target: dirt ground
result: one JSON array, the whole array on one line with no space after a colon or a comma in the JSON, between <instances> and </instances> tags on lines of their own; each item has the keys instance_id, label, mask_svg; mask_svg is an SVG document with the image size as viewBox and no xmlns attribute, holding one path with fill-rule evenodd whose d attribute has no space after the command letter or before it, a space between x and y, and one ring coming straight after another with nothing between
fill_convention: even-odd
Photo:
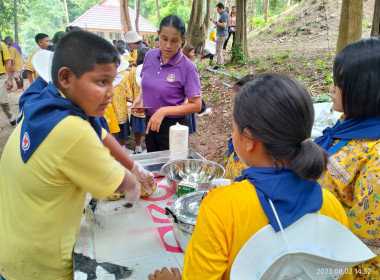
<instances>
[{"instance_id":1,"label":"dirt ground","mask_svg":"<svg viewBox=\"0 0 380 280\"><path fill-rule=\"evenodd\" d=\"M237 66L227 66L219 72L231 74L236 77L242 77L247 74L259 74L265 72L278 72L287 74L296 78L307 87L312 96L329 96L329 87L332 81L332 66L339 27L341 0L336 1L330 0L310 0L288 10L260 30L256 29L248 35L248 42L249 58L246 64ZM189 147L196 150L206 158L224 165L228 150L227 144L232 132L232 109L231 90L228 85L232 86L236 82L236 78L206 70L209 66L207 61L195 59L200 74L203 96L208 107L212 108L212 114L197 118L197 132L189 136ZM363 23L363 37L369 37L370 29L367 24L372 22L374 0L364 0ZM13 130L4 114L0 111L0 155L10 134ZM21 94L12 92L9 97L13 111L18 115L18 100ZM225 55L228 61L232 40L230 40ZM134 148L133 139L129 143L130 149Z\"/></svg>"}]
</instances>

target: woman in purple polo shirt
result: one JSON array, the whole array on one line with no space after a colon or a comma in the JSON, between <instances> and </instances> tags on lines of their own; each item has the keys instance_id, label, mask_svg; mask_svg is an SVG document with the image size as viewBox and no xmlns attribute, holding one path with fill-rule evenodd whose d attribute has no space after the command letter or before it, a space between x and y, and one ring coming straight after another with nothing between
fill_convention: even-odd
<instances>
[{"instance_id":1,"label":"woman in purple polo shirt","mask_svg":"<svg viewBox=\"0 0 380 280\"><path fill-rule=\"evenodd\" d=\"M201 110L201 91L198 71L195 65L182 53L181 48L182 43L186 40L185 31L185 24L181 18L176 15L168 15L161 21L159 31L159 39L160 47L157 49L152 49L146 54L141 73L142 83L141 91L139 96L133 103L132 110L139 111L143 110L138 107L155 107L145 111L147 126L145 139L148 152L160 151L169 149L169 127L178 123L189 126L188 114L197 113Z\"/></svg>"}]
</instances>

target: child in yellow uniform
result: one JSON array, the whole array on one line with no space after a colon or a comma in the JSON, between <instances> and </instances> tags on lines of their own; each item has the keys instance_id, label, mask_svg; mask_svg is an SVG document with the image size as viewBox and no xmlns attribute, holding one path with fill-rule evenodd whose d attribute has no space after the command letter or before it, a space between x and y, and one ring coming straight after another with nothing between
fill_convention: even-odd
<instances>
[{"instance_id":1,"label":"child in yellow uniform","mask_svg":"<svg viewBox=\"0 0 380 280\"><path fill-rule=\"evenodd\" d=\"M117 122L116 116L114 112L112 104L108 104L108 106L106 110L105 111L104 117L106 120L108 125L109 131L113 136L116 133L120 132L120 128Z\"/></svg>"},{"instance_id":2,"label":"child in yellow uniform","mask_svg":"<svg viewBox=\"0 0 380 280\"><path fill-rule=\"evenodd\" d=\"M113 107L117 120L120 130L119 132L114 135L122 147L126 150L125 144L126 144L128 137L130 133L128 115L128 111L127 100L130 96L130 88L128 80L129 73L126 69L128 68L128 63L120 56L121 63L117 70L117 76L113 82L113 86L114 96L112 102Z\"/></svg>"},{"instance_id":3,"label":"child in yellow uniform","mask_svg":"<svg viewBox=\"0 0 380 280\"><path fill-rule=\"evenodd\" d=\"M33 63L33 58L37 52L43 49L45 49L50 45L51 41L49 37L49 35L42 33L38 33L35 37L35 42L37 43L38 47L38 49L31 55L30 55L26 65L27 75L28 73L28 79L31 85L37 76L37 72L35 70L32 61Z\"/></svg>"},{"instance_id":4,"label":"child in yellow uniform","mask_svg":"<svg viewBox=\"0 0 380 280\"><path fill-rule=\"evenodd\" d=\"M138 96L140 92L141 80L141 76L136 76L140 74L144 60L145 54L150 50L146 48L142 48L139 52L136 60L137 68L134 67L129 74L129 82L130 88L132 95L132 99L135 100ZM145 119L145 114L143 113L131 112L131 126L135 136L135 142L136 144L135 153L142 153L143 151L141 145L142 136L145 132L146 128ZM137 73L137 69L139 70Z\"/></svg>"},{"instance_id":5,"label":"child in yellow uniform","mask_svg":"<svg viewBox=\"0 0 380 280\"><path fill-rule=\"evenodd\" d=\"M101 128L95 117L102 117L113 96L113 82L120 59L116 49L105 40L89 32L80 31L69 33L62 38L55 50L51 68L52 84L41 83L37 91L22 102L23 116L5 145L0 164L0 252L7 252L0 255L0 274L6 279L73 279L73 262L72 257L73 247L78 236L86 195L89 191L95 198L104 198L116 191L125 191L133 201L139 197L140 188L131 174L111 156L110 151L105 145L118 145L117 141L109 138ZM31 88L43 81L39 76Z\"/></svg>"},{"instance_id":6,"label":"child in yellow uniform","mask_svg":"<svg viewBox=\"0 0 380 280\"><path fill-rule=\"evenodd\" d=\"M249 166L233 184L210 190L200 205L195 227L185 252L182 280L228 280L233 262L243 245L256 233L269 224L276 233L280 231L276 216L285 229L307 214L318 212L347 226L347 218L342 207L332 194L322 189L317 180L327 166L327 154L310 138L314 117L313 104L307 89L292 78L277 74L266 74L255 79L241 88L235 99L233 113L233 143L239 158ZM148 280L181 279L178 269L172 268L174 275L165 268L148 276ZM309 271L309 275L313 275L317 279L317 271ZM273 203L277 216L273 212L269 200Z\"/></svg>"},{"instance_id":7,"label":"child in yellow uniform","mask_svg":"<svg viewBox=\"0 0 380 280\"><path fill-rule=\"evenodd\" d=\"M232 138L230 138L228 144L228 160L226 166L225 178L232 180L242 175L241 174L242 170L244 170L247 166L243 163L241 161L237 155L234 149L233 143L232 142ZM232 88L232 92L231 95L233 102L235 99L235 97L238 92L245 84L254 79L254 76L249 74L240 79L236 82Z\"/></svg>"},{"instance_id":8,"label":"child in yellow uniform","mask_svg":"<svg viewBox=\"0 0 380 280\"><path fill-rule=\"evenodd\" d=\"M320 180L321 186L332 193L342 203L347 215L350 230L374 252L377 257L355 267L353 271L356 275L355 279L364 280L380 279L380 212L379 208L380 194L380 82L380 37L371 37L359 40L348 45L336 56L333 69L334 79L334 84L331 88L333 105L333 110L343 113L339 121L331 128L323 130L323 135L315 140L319 145L329 152L329 165Z\"/></svg>"}]
</instances>

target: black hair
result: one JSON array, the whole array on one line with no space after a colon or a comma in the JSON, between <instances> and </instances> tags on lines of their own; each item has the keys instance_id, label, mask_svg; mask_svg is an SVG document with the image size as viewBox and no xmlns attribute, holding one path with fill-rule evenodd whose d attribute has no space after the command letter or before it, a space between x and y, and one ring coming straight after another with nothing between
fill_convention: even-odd
<instances>
[{"instance_id":1,"label":"black hair","mask_svg":"<svg viewBox=\"0 0 380 280\"><path fill-rule=\"evenodd\" d=\"M5 37L3 42L5 42L10 39L13 40L11 36L7 36Z\"/></svg>"},{"instance_id":2,"label":"black hair","mask_svg":"<svg viewBox=\"0 0 380 280\"><path fill-rule=\"evenodd\" d=\"M38 33L35 37L35 41L37 44L42 40L47 37L49 37L49 35L42 33Z\"/></svg>"},{"instance_id":3,"label":"black hair","mask_svg":"<svg viewBox=\"0 0 380 280\"><path fill-rule=\"evenodd\" d=\"M121 44L121 43L125 45L125 41L121 39L120 38L117 42L117 44Z\"/></svg>"},{"instance_id":4,"label":"black hair","mask_svg":"<svg viewBox=\"0 0 380 280\"><path fill-rule=\"evenodd\" d=\"M235 99L233 114L234 120L240 133L251 139L259 141L263 143L267 153L273 160L278 167L285 160L289 162L294 172L299 176L307 180L317 180L325 170L328 158L327 153L312 140L303 141L311 137L311 132L314 121L314 110L312 101L307 89L294 79L280 74L265 74L258 77L241 88ZM248 136L247 131L251 133L252 137Z\"/></svg>"},{"instance_id":5,"label":"black hair","mask_svg":"<svg viewBox=\"0 0 380 280\"><path fill-rule=\"evenodd\" d=\"M143 64L145 57L146 54L149 50L149 48L144 48L140 49L138 52L136 60L136 64L137 66Z\"/></svg>"},{"instance_id":6,"label":"black hair","mask_svg":"<svg viewBox=\"0 0 380 280\"><path fill-rule=\"evenodd\" d=\"M179 31L181 32L181 38L185 37L186 33L186 27L184 22L179 16L172 14L170 14L162 19L161 24L160 22L159 32L161 31L163 27L173 27Z\"/></svg>"},{"instance_id":7,"label":"black hair","mask_svg":"<svg viewBox=\"0 0 380 280\"><path fill-rule=\"evenodd\" d=\"M232 9L237 7L235 6L234 4L231 8Z\"/></svg>"},{"instance_id":8,"label":"black hair","mask_svg":"<svg viewBox=\"0 0 380 280\"><path fill-rule=\"evenodd\" d=\"M116 48L120 54L124 54L125 52L125 43L118 43L116 47Z\"/></svg>"},{"instance_id":9,"label":"black hair","mask_svg":"<svg viewBox=\"0 0 380 280\"><path fill-rule=\"evenodd\" d=\"M380 116L380 37L371 37L356 41L348 45L338 53L334 61L333 72L335 86L341 89L342 93L342 104L345 115L352 118L363 118L376 116Z\"/></svg>"},{"instance_id":10,"label":"black hair","mask_svg":"<svg viewBox=\"0 0 380 280\"><path fill-rule=\"evenodd\" d=\"M53 84L58 87L58 71L63 67L67 67L74 73L77 78L80 78L83 73L93 70L95 64L100 64L115 63L117 67L120 62L119 54L115 47L106 40L92 33L85 31L73 31L68 33L60 40L55 49L52 64L52 68L51 72Z\"/></svg>"},{"instance_id":11,"label":"black hair","mask_svg":"<svg viewBox=\"0 0 380 280\"><path fill-rule=\"evenodd\" d=\"M159 37L157 37L153 40L155 41L159 41Z\"/></svg>"},{"instance_id":12,"label":"black hair","mask_svg":"<svg viewBox=\"0 0 380 280\"><path fill-rule=\"evenodd\" d=\"M221 9L224 9L224 4L220 2L215 6Z\"/></svg>"},{"instance_id":13,"label":"black hair","mask_svg":"<svg viewBox=\"0 0 380 280\"><path fill-rule=\"evenodd\" d=\"M69 25L71 26L67 26L65 30L66 32L75 31L82 31L82 28L78 26L73 26Z\"/></svg>"},{"instance_id":14,"label":"black hair","mask_svg":"<svg viewBox=\"0 0 380 280\"><path fill-rule=\"evenodd\" d=\"M58 33L57 31L53 37L52 42L53 44L57 44L66 33L65 31L58 31Z\"/></svg>"},{"instance_id":15,"label":"black hair","mask_svg":"<svg viewBox=\"0 0 380 280\"><path fill-rule=\"evenodd\" d=\"M255 76L251 74L248 74L238 80L233 86L232 89L237 93L240 89L241 88L247 83L251 81L255 78Z\"/></svg>"}]
</instances>

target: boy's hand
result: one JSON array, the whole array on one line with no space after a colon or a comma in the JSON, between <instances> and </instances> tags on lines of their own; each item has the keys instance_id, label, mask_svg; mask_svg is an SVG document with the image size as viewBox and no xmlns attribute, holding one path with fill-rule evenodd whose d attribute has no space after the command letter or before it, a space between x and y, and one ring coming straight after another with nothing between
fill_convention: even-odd
<instances>
[{"instance_id":1,"label":"boy's hand","mask_svg":"<svg viewBox=\"0 0 380 280\"><path fill-rule=\"evenodd\" d=\"M171 268L172 273L165 267L160 271L161 270L156 270L154 274L149 274L148 276L148 280L181 280L182 278L181 276L178 268Z\"/></svg>"},{"instance_id":2,"label":"boy's hand","mask_svg":"<svg viewBox=\"0 0 380 280\"><path fill-rule=\"evenodd\" d=\"M119 187L119 188L114 192L119 193L125 192L126 198L130 201L136 201L140 198L141 192L141 186L137 179L130 171L126 169L125 172L125 176L122 182Z\"/></svg>"},{"instance_id":3,"label":"boy's hand","mask_svg":"<svg viewBox=\"0 0 380 280\"><path fill-rule=\"evenodd\" d=\"M136 162L135 161L133 167L131 170L132 174L134 174L139 182L141 183L141 185L144 189L149 195L153 192L154 181L154 177L153 173L143 168L141 165Z\"/></svg>"}]
</instances>

